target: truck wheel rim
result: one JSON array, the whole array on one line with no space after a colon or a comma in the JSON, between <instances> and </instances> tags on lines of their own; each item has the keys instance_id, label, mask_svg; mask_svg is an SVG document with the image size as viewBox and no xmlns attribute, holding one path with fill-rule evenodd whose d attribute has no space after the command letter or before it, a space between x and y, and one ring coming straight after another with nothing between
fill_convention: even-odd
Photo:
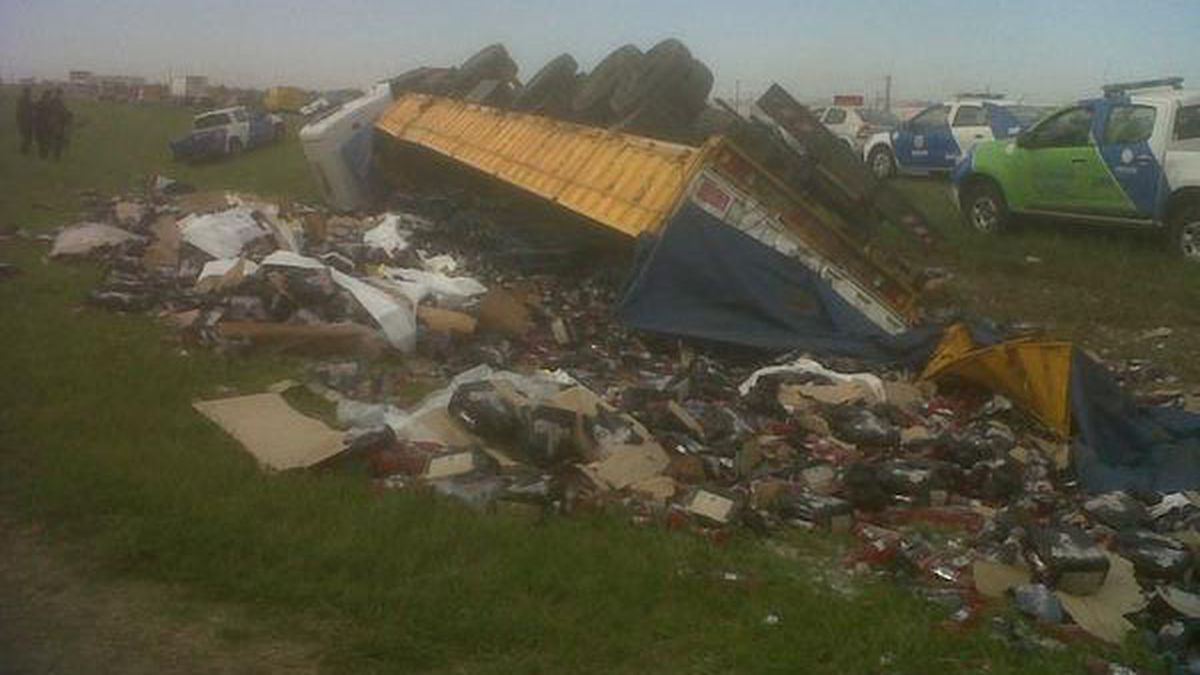
<instances>
[{"instance_id":1,"label":"truck wheel rim","mask_svg":"<svg viewBox=\"0 0 1200 675\"><path fill-rule=\"evenodd\" d=\"M972 205L972 222L976 229L985 233L990 233L995 230L999 218L997 205L993 199L986 197L976 199Z\"/></svg>"},{"instance_id":2,"label":"truck wheel rim","mask_svg":"<svg viewBox=\"0 0 1200 675\"><path fill-rule=\"evenodd\" d=\"M1180 250L1187 259L1195 261L1200 261L1200 220L1183 224L1180 234Z\"/></svg>"},{"instance_id":3,"label":"truck wheel rim","mask_svg":"<svg viewBox=\"0 0 1200 675\"><path fill-rule=\"evenodd\" d=\"M885 177L890 173L891 166L891 162L886 153L882 152L875 153L873 164L874 173L880 178Z\"/></svg>"}]
</instances>

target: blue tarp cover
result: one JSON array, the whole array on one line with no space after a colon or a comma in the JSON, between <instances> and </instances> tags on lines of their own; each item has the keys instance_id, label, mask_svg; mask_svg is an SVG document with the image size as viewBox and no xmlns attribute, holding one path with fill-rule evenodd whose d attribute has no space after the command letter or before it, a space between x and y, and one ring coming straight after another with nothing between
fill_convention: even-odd
<instances>
[{"instance_id":1,"label":"blue tarp cover","mask_svg":"<svg viewBox=\"0 0 1200 675\"><path fill-rule=\"evenodd\" d=\"M884 362L923 362L936 344L938 328L917 329L901 336L889 336L836 294L828 283L796 260L782 254L729 225L693 203L687 201L656 237L645 237L639 243L639 254L632 278L617 309L618 318L631 327L661 333L772 350L802 349L818 354L849 356Z\"/></svg>"},{"instance_id":2,"label":"blue tarp cover","mask_svg":"<svg viewBox=\"0 0 1200 675\"><path fill-rule=\"evenodd\" d=\"M1070 393L1072 412L1076 433L1073 449L1073 460L1077 477L1089 492L1134 489L1167 492L1200 488L1200 415L1169 407L1139 407L1103 366L1076 348L1073 358Z\"/></svg>"}]
</instances>

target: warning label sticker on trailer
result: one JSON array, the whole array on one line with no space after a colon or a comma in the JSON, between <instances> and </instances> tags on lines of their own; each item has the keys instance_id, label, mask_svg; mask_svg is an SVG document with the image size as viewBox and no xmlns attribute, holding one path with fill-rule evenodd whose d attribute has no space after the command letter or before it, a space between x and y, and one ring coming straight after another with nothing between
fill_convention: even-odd
<instances>
[{"instance_id":1,"label":"warning label sticker on trailer","mask_svg":"<svg viewBox=\"0 0 1200 675\"><path fill-rule=\"evenodd\" d=\"M694 199L706 210L718 217L724 217L728 212L734 200L734 195L708 177L701 177L694 191Z\"/></svg>"}]
</instances>

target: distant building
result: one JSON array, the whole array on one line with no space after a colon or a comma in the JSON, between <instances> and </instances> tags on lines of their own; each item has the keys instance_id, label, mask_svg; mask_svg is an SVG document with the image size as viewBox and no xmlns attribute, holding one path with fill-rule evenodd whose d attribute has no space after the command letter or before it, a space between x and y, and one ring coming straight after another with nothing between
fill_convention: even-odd
<instances>
[{"instance_id":1,"label":"distant building","mask_svg":"<svg viewBox=\"0 0 1200 675\"><path fill-rule=\"evenodd\" d=\"M140 102L152 103L166 101L168 94L168 89L166 85L160 84L144 84L137 90L136 100Z\"/></svg>"},{"instance_id":2,"label":"distant building","mask_svg":"<svg viewBox=\"0 0 1200 675\"><path fill-rule=\"evenodd\" d=\"M170 94L172 98L185 102L199 101L209 97L209 87L208 78L204 76L186 75L186 76L173 76L170 83Z\"/></svg>"},{"instance_id":3,"label":"distant building","mask_svg":"<svg viewBox=\"0 0 1200 675\"><path fill-rule=\"evenodd\" d=\"M127 101L135 100L138 96L139 90L145 83L145 78L132 76L100 76L96 78L97 84L97 94L100 99Z\"/></svg>"},{"instance_id":4,"label":"distant building","mask_svg":"<svg viewBox=\"0 0 1200 675\"><path fill-rule=\"evenodd\" d=\"M85 70L71 70L68 74L68 94L76 96L95 96L97 93L97 88L94 72Z\"/></svg>"},{"instance_id":5,"label":"distant building","mask_svg":"<svg viewBox=\"0 0 1200 675\"><path fill-rule=\"evenodd\" d=\"M146 81L144 77L117 75L98 75L92 71L86 70L70 70L68 74L66 85L67 93L74 96L85 97L96 97L104 99L127 101L139 99L141 87L145 85Z\"/></svg>"}]
</instances>

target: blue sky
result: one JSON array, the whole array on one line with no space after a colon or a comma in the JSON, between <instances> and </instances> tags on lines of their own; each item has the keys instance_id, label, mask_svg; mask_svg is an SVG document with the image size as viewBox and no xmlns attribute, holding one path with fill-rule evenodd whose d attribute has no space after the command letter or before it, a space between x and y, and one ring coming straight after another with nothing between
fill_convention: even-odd
<instances>
[{"instance_id":1,"label":"blue sky","mask_svg":"<svg viewBox=\"0 0 1200 675\"><path fill-rule=\"evenodd\" d=\"M457 64L484 43L505 42L526 79L557 53L571 52L586 69L612 49L629 41L645 48L665 37L679 37L715 71L716 94L732 98L738 85L745 98L777 80L800 97L814 101L834 93L872 93L882 89L882 76L892 73L896 98L928 98L981 87L1042 101L1058 101L1093 93L1102 82L1178 73L1200 87L1200 0L914 0L885 2L881 0L689 0L588 2L453 0L434 2L391 0L0 0L0 77L63 78L71 68L165 79L169 73L206 74L218 81L253 86L289 84L318 88L362 85L418 65Z\"/></svg>"}]
</instances>

